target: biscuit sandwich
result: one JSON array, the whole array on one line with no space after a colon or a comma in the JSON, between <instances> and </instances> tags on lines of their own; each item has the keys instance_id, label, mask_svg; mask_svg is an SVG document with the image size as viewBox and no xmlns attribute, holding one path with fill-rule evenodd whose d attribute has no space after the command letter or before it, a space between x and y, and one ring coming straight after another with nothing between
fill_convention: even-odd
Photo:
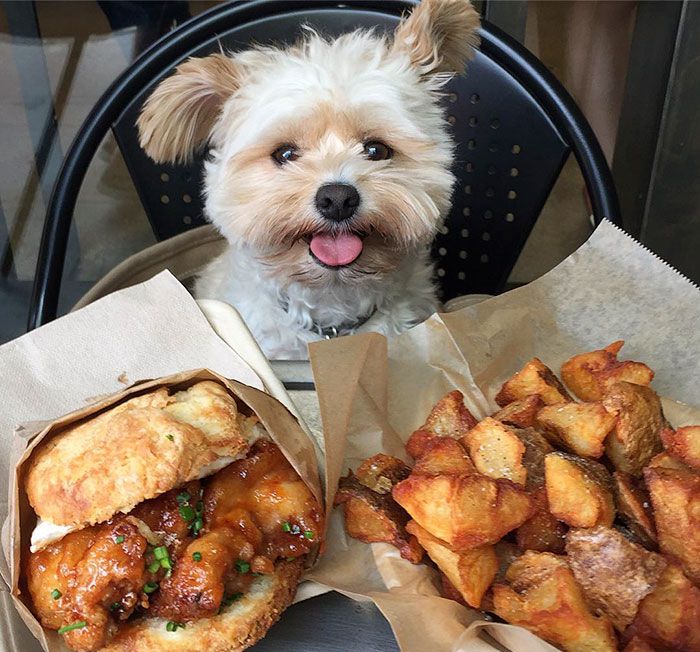
<instances>
[{"instance_id":1,"label":"biscuit sandwich","mask_svg":"<svg viewBox=\"0 0 700 652\"><path fill-rule=\"evenodd\" d=\"M204 379L178 392L162 387L132 397L46 437L31 451L19 479L36 519L29 550L21 558L20 590L48 640L60 640L75 651L103 651L233 652L247 648L261 638L292 601L306 561L317 551L323 531L322 509L314 495L250 409L236 399L222 384Z\"/></svg>"}]
</instances>

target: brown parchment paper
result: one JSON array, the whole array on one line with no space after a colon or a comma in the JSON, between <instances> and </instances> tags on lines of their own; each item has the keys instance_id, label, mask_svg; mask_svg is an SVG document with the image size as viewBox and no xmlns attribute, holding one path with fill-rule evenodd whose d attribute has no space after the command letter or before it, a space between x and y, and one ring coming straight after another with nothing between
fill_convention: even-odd
<instances>
[{"instance_id":1,"label":"brown parchment paper","mask_svg":"<svg viewBox=\"0 0 700 652\"><path fill-rule=\"evenodd\" d=\"M275 377L269 366L262 370L259 358L249 364L217 335L191 296L171 274L166 271L147 282L113 294L14 341L0 347L0 389L3 401L0 410L0 480L3 517L1 571L6 584L0 583L0 652L47 650L54 652L67 650L56 633L43 632L17 593L20 552L27 552L27 540L36 520L20 487L21 465L36 444L66 425L105 408L129 396L159 386L184 387L202 378L222 381L239 400L259 416L263 424L317 496L321 494L315 445L283 404L260 390L267 389L252 365L267 379ZM249 357L251 336L240 320L227 323L226 340L234 347L239 336Z\"/></svg>"},{"instance_id":2,"label":"brown parchment paper","mask_svg":"<svg viewBox=\"0 0 700 652\"><path fill-rule=\"evenodd\" d=\"M572 355L601 347L621 338L627 341L620 357L645 361L657 372L653 386L661 394L686 403L664 399L666 415L674 426L700 422L700 327L700 290L610 223L604 222L581 248L552 271L527 286L452 313L441 314L389 341L377 334L365 334L312 344L310 352L323 423L326 453L327 506L331 506L340 475L357 466L363 458L381 451L406 459L403 443L423 422L431 406L447 392L457 388L464 393L467 406L480 419L498 409L492 399L503 382L535 355L556 371ZM520 627L486 622L481 614L439 597L431 569L402 560L397 550L387 544L363 544L344 535L341 510L331 510L326 555L310 574L310 578L361 600L373 600L390 622L403 652L492 650L500 644L512 652L536 652L555 649Z\"/></svg>"}]
</instances>

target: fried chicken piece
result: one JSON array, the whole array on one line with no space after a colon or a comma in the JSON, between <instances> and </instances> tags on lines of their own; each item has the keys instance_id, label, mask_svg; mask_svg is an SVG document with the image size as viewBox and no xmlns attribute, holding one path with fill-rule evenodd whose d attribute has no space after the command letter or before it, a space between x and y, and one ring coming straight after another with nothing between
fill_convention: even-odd
<instances>
[{"instance_id":1,"label":"fried chicken piece","mask_svg":"<svg viewBox=\"0 0 700 652\"><path fill-rule=\"evenodd\" d=\"M247 589L253 578L248 561L254 556L255 546L246 537L255 526L251 523L247 523L246 534L242 529L223 526L202 535L190 543L175 565L172 576L161 582L159 590L154 595L153 603L149 611L150 615L162 617L179 622L208 617L216 614L226 593L226 586L229 575L237 570L248 579L245 586L238 586L239 589ZM258 541L263 539L258 530Z\"/></svg>"},{"instance_id":2,"label":"fried chicken piece","mask_svg":"<svg viewBox=\"0 0 700 652\"><path fill-rule=\"evenodd\" d=\"M200 494L201 484L198 480L188 483L182 487L167 492L151 500L145 501L132 510L131 514L145 523L159 539L162 544L168 546L171 556L177 558L191 539L191 520L186 519L181 508L196 500Z\"/></svg>"},{"instance_id":3,"label":"fried chicken piece","mask_svg":"<svg viewBox=\"0 0 700 652\"><path fill-rule=\"evenodd\" d=\"M310 552L322 529L322 514L316 499L276 445L268 441L258 441L247 458L235 462L212 477L204 491L204 521L205 531L212 531L222 526L240 527L241 509L251 515L252 521L263 534L264 542L256 552L273 560L279 557L297 557Z\"/></svg>"},{"instance_id":4,"label":"fried chicken piece","mask_svg":"<svg viewBox=\"0 0 700 652\"><path fill-rule=\"evenodd\" d=\"M86 651L96 650L104 646L117 624L110 616L110 612L117 612L123 617L128 617L139 600L143 586L150 578L145 565L146 540L135 523L121 515L100 526L88 528L68 535L61 540L30 556L27 565L27 580L35 611L44 627L55 629L78 623L86 624L63 634L66 644L75 650Z\"/></svg>"}]
</instances>

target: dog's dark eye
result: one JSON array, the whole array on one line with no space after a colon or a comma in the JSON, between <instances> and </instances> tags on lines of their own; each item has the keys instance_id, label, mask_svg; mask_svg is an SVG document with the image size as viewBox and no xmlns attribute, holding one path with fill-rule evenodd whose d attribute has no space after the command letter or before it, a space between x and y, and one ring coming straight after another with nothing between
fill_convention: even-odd
<instances>
[{"instance_id":1,"label":"dog's dark eye","mask_svg":"<svg viewBox=\"0 0 700 652\"><path fill-rule=\"evenodd\" d=\"M272 158L280 165L296 160L300 157L297 148L293 145L286 144L279 147L272 152Z\"/></svg>"},{"instance_id":2,"label":"dog's dark eye","mask_svg":"<svg viewBox=\"0 0 700 652\"><path fill-rule=\"evenodd\" d=\"M390 147L380 141L367 141L364 145L365 156L370 160L377 161L391 159L393 152Z\"/></svg>"}]
</instances>

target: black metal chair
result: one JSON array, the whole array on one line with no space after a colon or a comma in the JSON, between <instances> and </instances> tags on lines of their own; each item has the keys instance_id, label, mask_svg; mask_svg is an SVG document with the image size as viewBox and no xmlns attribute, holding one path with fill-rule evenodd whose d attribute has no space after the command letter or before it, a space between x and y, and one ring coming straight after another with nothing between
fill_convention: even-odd
<instances>
[{"instance_id":1,"label":"black metal chair","mask_svg":"<svg viewBox=\"0 0 700 652\"><path fill-rule=\"evenodd\" d=\"M458 177L451 215L434 244L438 276L444 300L467 293L497 293L501 291L569 153L573 152L583 173L596 222L604 218L619 224L619 208L611 174L592 130L568 93L533 55L494 26L484 22L481 47L468 68L468 75L451 81L445 103L458 145L455 171ZM187 22L157 42L113 83L83 124L64 161L48 209L41 245L29 318L30 330L56 317L69 229L77 196L92 157L109 129L113 131L156 237L161 240L204 223L200 195L202 156L189 167L157 166L147 158L138 145L134 119L154 86L187 56L204 56L221 48L240 49L254 42L283 42L295 39L305 22L331 35L362 27L394 28L402 13L415 4L413 0L242 0L218 6Z\"/></svg>"}]
</instances>

